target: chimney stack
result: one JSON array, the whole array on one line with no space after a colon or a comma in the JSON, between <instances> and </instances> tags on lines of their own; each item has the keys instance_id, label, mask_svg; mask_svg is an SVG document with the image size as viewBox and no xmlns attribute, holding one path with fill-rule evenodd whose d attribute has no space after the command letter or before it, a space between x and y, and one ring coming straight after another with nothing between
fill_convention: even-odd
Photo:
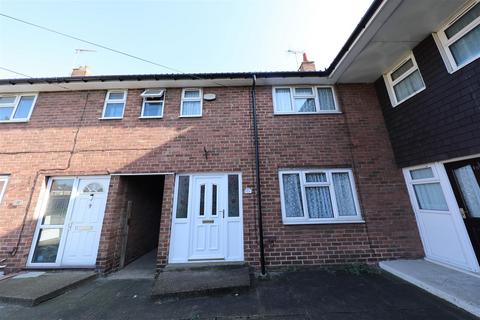
<instances>
[{"instance_id":1,"label":"chimney stack","mask_svg":"<svg viewBox=\"0 0 480 320\"><path fill-rule=\"evenodd\" d=\"M313 61L309 61L307 57L306 53L303 53L303 60L298 70L299 71L316 71L315 62Z\"/></svg>"},{"instance_id":2,"label":"chimney stack","mask_svg":"<svg viewBox=\"0 0 480 320\"><path fill-rule=\"evenodd\" d=\"M91 75L91 72L89 67L85 65L86 66L82 66L75 68L74 67L71 73L72 78L73 77L78 76L87 76Z\"/></svg>"}]
</instances>

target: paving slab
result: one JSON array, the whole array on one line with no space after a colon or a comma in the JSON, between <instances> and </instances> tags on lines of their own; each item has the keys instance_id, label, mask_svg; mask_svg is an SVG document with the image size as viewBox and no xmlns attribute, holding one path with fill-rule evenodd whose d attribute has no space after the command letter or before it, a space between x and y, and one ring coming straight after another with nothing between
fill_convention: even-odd
<instances>
[{"instance_id":1,"label":"paving slab","mask_svg":"<svg viewBox=\"0 0 480 320\"><path fill-rule=\"evenodd\" d=\"M251 283L249 269L248 267L235 265L231 267L223 266L206 267L202 266L197 269L193 268L170 268L160 272L155 282L152 292L152 297L157 298L191 296L223 292L229 292L237 290L244 290L249 288Z\"/></svg>"},{"instance_id":2,"label":"paving slab","mask_svg":"<svg viewBox=\"0 0 480 320\"><path fill-rule=\"evenodd\" d=\"M53 298L60 295L66 291L92 278L96 277L95 271L53 271L47 272L39 271L23 272L13 277L5 279L0 281L0 301L20 304L32 306Z\"/></svg>"},{"instance_id":3,"label":"paving slab","mask_svg":"<svg viewBox=\"0 0 480 320\"><path fill-rule=\"evenodd\" d=\"M433 263L425 260L397 260L395 261L385 261L380 263L380 267L384 270L412 284L473 314L480 318L480 275L460 271Z\"/></svg>"}]
</instances>

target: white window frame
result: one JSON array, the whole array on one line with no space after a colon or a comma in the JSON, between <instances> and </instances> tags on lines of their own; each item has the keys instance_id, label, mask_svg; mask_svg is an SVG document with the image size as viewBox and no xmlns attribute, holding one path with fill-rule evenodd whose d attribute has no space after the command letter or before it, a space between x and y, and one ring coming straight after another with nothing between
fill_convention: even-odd
<instances>
[{"instance_id":1,"label":"white window frame","mask_svg":"<svg viewBox=\"0 0 480 320\"><path fill-rule=\"evenodd\" d=\"M395 107L411 98L426 89L426 85L420 70L414 56L413 52L411 52L392 68L391 71L383 75L387 90L392 106ZM423 83L423 87L410 95L399 101L396 96L394 86L398 84L417 70L418 70ZM412 59L413 67L407 71L394 81L392 80L391 75L407 61Z\"/></svg>"},{"instance_id":2,"label":"white window frame","mask_svg":"<svg viewBox=\"0 0 480 320\"><path fill-rule=\"evenodd\" d=\"M12 107L13 105L13 109L9 120L0 120L0 123L24 122L28 122L30 119L32 113L35 106L38 95L38 93L23 93L19 94L17 93L14 93L10 94L1 94L0 97L9 97L13 96L15 97L15 101L13 103L9 104L0 104L0 108L5 107ZM22 118L12 119L15 114L17 110L20 100L22 96L34 96L34 99L28 115L26 118Z\"/></svg>"},{"instance_id":3,"label":"white window frame","mask_svg":"<svg viewBox=\"0 0 480 320\"><path fill-rule=\"evenodd\" d=\"M443 60L449 73L453 73L471 63L479 58L480 58L480 51L478 54L467 61L460 65L457 64L449 47L456 42L477 26L480 25L480 17L478 17L463 29L454 36L452 38L448 39L444 31L453 24L463 16L478 3L480 0L475 0L470 2L458 12L436 33L433 34L434 39L438 47Z\"/></svg>"},{"instance_id":4,"label":"white window frame","mask_svg":"<svg viewBox=\"0 0 480 320\"><path fill-rule=\"evenodd\" d=\"M152 94L144 93L149 89L146 89L141 95L143 99L142 103L141 114L140 118L143 119L159 119L163 118L165 106L166 96L166 89L159 89L157 90L162 90L162 94ZM144 115L145 103L150 101L145 101L147 100L145 99L150 97L163 97L162 104L161 114L157 116L146 116Z\"/></svg>"},{"instance_id":5,"label":"white window frame","mask_svg":"<svg viewBox=\"0 0 480 320\"><path fill-rule=\"evenodd\" d=\"M185 118L203 117L203 92L202 88L184 88L182 91L180 109L180 117ZM183 105L184 101L200 101L200 114L194 115L183 115ZM185 91L199 91L199 98L185 98L184 93L185 95Z\"/></svg>"},{"instance_id":6,"label":"white window frame","mask_svg":"<svg viewBox=\"0 0 480 320\"><path fill-rule=\"evenodd\" d=\"M4 184L2 188L0 188L0 205L1 205L3 197L6 191L7 186L9 178L8 176L0 176L0 181L4 182Z\"/></svg>"},{"instance_id":7,"label":"white window frame","mask_svg":"<svg viewBox=\"0 0 480 320\"><path fill-rule=\"evenodd\" d=\"M295 86L276 86L272 87L273 104L274 114L277 115L287 115L318 114L336 114L341 113L339 106L335 88L334 86L326 85L313 86L305 85L299 85ZM288 111L284 112L280 111L277 111L276 104L276 89L289 89L291 101L292 111ZM320 110L320 105L318 95L318 88L331 88L334 100L335 108L334 110ZM312 97L314 98L316 111L314 112L300 112L294 111L295 107L295 98L310 98ZM302 95L295 95L295 88L309 88L313 90L313 95L306 96Z\"/></svg>"},{"instance_id":8,"label":"white window frame","mask_svg":"<svg viewBox=\"0 0 480 320\"><path fill-rule=\"evenodd\" d=\"M117 89L115 90L108 90L105 97L104 108L103 106L102 116L100 119L106 120L113 119L123 119L126 106L126 105L128 90ZM122 115L118 117L107 117L105 116L106 108L108 103L123 103ZM123 93L123 99L109 99L109 94L112 93Z\"/></svg>"},{"instance_id":9,"label":"white window frame","mask_svg":"<svg viewBox=\"0 0 480 320\"><path fill-rule=\"evenodd\" d=\"M280 170L278 174L280 187L281 208L283 224L328 224L351 223L364 223L359 203L357 191L353 174L352 169L308 169L306 170ZM332 218L309 218L306 194L305 187L317 187L319 186L328 186L329 188L330 195L334 217ZM348 173L352 190L354 202L357 214L356 216L339 216L337 202L332 177L332 173ZM286 213L283 183L283 174L300 174L300 183L301 195L304 217L287 217ZM306 182L306 173L325 173L327 181L325 182Z\"/></svg>"}]
</instances>

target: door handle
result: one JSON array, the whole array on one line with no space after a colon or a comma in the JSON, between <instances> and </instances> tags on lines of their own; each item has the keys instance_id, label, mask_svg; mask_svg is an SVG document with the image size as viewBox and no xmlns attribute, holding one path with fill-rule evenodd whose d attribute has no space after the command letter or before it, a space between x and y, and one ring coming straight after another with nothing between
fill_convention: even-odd
<instances>
[{"instance_id":1,"label":"door handle","mask_svg":"<svg viewBox=\"0 0 480 320\"><path fill-rule=\"evenodd\" d=\"M221 210L222 214L222 218L225 218L225 209Z\"/></svg>"}]
</instances>

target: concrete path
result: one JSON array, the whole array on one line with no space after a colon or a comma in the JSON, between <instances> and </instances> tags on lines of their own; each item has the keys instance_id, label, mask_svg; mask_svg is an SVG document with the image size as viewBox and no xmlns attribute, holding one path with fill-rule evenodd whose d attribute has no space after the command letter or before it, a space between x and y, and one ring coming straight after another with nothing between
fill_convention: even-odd
<instances>
[{"instance_id":1,"label":"concrete path","mask_svg":"<svg viewBox=\"0 0 480 320\"><path fill-rule=\"evenodd\" d=\"M380 274L363 273L358 275L352 272L325 270L284 273L274 276L271 280L257 281L249 291L222 295L168 300L159 302L150 298L151 289L154 281L145 279L129 280L109 280L109 278L98 278L60 296L34 307L26 307L0 303L0 319L17 320L71 319L82 320L168 319L203 320L209 319L228 320L317 320L364 320L368 319L383 320L427 319L444 320L472 320L476 318L461 310L397 278Z\"/></svg>"},{"instance_id":2,"label":"concrete path","mask_svg":"<svg viewBox=\"0 0 480 320\"><path fill-rule=\"evenodd\" d=\"M397 260L395 261L386 261L380 263L380 267L386 271L427 291L479 317L480 317L480 276L459 271L423 260Z\"/></svg>"},{"instance_id":3,"label":"concrete path","mask_svg":"<svg viewBox=\"0 0 480 320\"><path fill-rule=\"evenodd\" d=\"M153 279L155 275L156 265L157 249L155 249L132 262L122 269L109 275L108 274L108 278L113 280L128 279Z\"/></svg>"},{"instance_id":4,"label":"concrete path","mask_svg":"<svg viewBox=\"0 0 480 320\"><path fill-rule=\"evenodd\" d=\"M95 271L52 271L48 272L36 271L29 271L0 281L0 301L25 304L26 305L35 305L57 296L74 287L96 276Z\"/></svg>"}]
</instances>

